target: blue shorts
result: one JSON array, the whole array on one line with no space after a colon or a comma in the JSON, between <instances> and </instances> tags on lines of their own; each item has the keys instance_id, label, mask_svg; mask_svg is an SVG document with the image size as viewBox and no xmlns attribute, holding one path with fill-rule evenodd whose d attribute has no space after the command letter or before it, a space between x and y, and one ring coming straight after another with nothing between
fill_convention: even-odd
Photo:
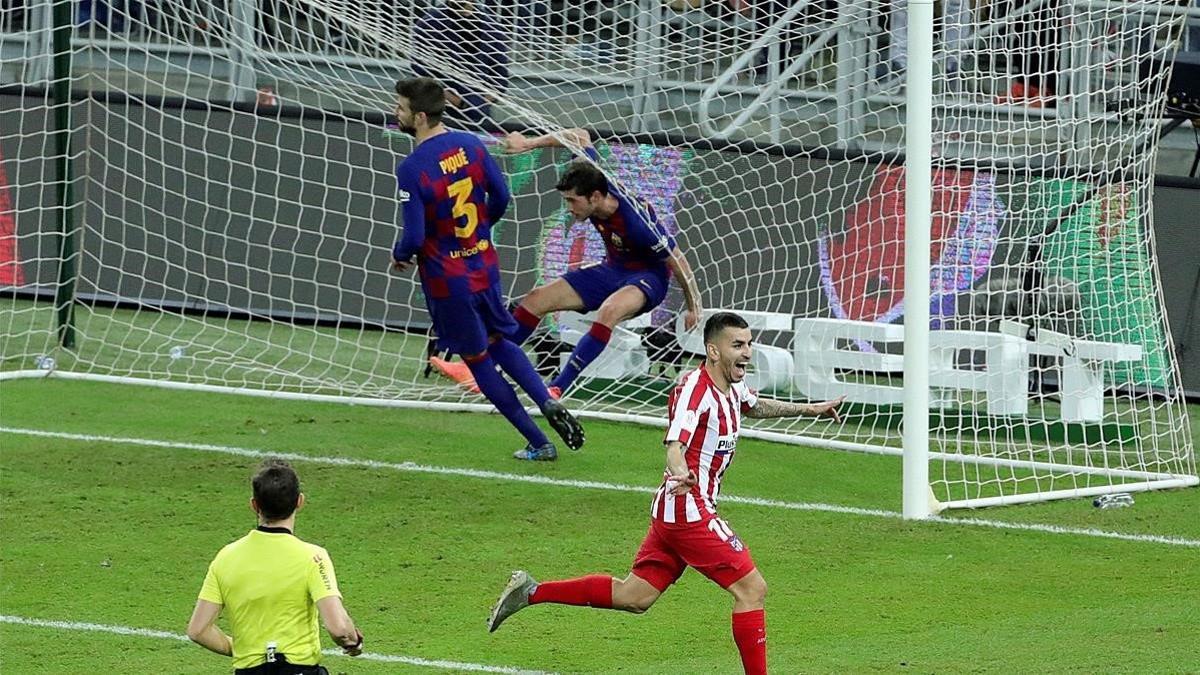
<instances>
[{"instance_id":1,"label":"blue shorts","mask_svg":"<svg viewBox=\"0 0 1200 675\"><path fill-rule=\"evenodd\" d=\"M664 266L650 269L629 271L606 263L600 263L582 267L564 274L562 278L573 288L583 301L586 311L596 310L611 295L625 286L633 286L641 290L647 299L639 314L647 312L658 306L665 298L668 290L670 273L668 268Z\"/></svg>"},{"instance_id":2,"label":"blue shorts","mask_svg":"<svg viewBox=\"0 0 1200 675\"><path fill-rule=\"evenodd\" d=\"M486 352L490 335L496 334L509 335L517 329L517 323L508 310L499 289L495 286L473 294L440 299L426 298L439 348L464 356L470 356Z\"/></svg>"}]
</instances>

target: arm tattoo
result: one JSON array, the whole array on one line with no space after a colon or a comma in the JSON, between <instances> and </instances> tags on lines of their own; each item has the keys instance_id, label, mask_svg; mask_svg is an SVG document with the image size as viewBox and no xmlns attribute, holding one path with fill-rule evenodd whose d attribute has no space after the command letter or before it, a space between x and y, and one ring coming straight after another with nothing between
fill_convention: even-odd
<instances>
[{"instance_id":1,"label":"arm tattoo","mask_svg":"<svg viewBox=\"0 0 1200 675\"><path fill-rule=\"evenodd\" d=\"M764 398L759 398L755 406L749 409L744 416L751 418L765 418L792 417L810 414L811 408L810 404L782 401Z\"/></svg>"}]
</instances>

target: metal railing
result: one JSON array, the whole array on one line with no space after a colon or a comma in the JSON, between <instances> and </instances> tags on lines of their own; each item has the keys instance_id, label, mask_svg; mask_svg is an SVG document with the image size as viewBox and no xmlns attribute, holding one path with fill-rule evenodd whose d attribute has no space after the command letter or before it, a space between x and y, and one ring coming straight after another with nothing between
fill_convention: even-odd
<instances>
[{"instance_id":1,"label":"metal railing","mask_svg":"<svg viewBox=\"0 0 1200 675\"><path fill-rule=\"evenodd\" d=\"M722 2L695 9L685 4L672 8L657 0L569 3L564 0L492 0L491 11L511 37L510 59L514 77L611 89L613 98L634 101L636 119L651 119L665 104L690 111L705 134L726 138L752 120L768 122L764 132L774 141L783 140L781 118L798 113L790 102L820 104L836 130L835 142L845 147L864 136L865 106L896 108L903 99L875 86L872 72L884 33L866 2L843 0L837 4L838 20L818 27L806 24L802 13L813 8L811 0L797 0L768 26ZM407 62L397 46L350 29L321 9L319 0L80 0L75 4L76 44L116 55L121 51L151 53L161 62L177 57L185 69L197 55L229 64L227 79L238 96L246 96L257 68L286 62L381 71L402 69ZM1119 45L1111 64L1087 50L1112 21L1155 21L1157 16L1182 14L1200 20L1200 7L1144 2L1076 0L1058 8L1072 20L1070 39L1057 44L1075 44L1058 55L1064 105L1044 108L996 104L988 92L941 96L936 105L957 115L983 115L996 120L1064 120L1086 141L1085 126L1116 120L1120 115L1106 110L1103 97L1091 94L1099 78L1105 90L1116 91L1137 80L1136 44ZM47 47L48 10L54 0L24 0L0 10L0 48L34 62ZM411 43L412 27L429 5L421 2L397 0L356 0L354 14ZM1013 23L1046 6L1045 0L1030 0L968 29L976 53L1001 53ZM35 84L48 71L34 64L19 70L0 68L0 76ZM972 78L1007 77L1007 64L986 63ZM735 108L729 121L719 126L713 104L719 99ZM781 44L800 40L805 48L797 55L781 58ZM755 70L767 77L761 86L752 79Z\"/></svg>"}]
</instances>

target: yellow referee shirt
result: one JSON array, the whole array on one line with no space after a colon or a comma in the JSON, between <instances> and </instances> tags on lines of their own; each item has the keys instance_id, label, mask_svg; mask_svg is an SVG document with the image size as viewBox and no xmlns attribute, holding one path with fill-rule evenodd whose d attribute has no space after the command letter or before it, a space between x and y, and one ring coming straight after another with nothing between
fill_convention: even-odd
<instances>
[{"instance_id":1,"label":"yellow referee shirt","mask_svg":"<svg viewBox=\"0 0 1200 675\"><path fill-rule=\"evenodd\" d=\"M229 618L234 668L250 668L265 662L269 643L275 643L276 651L285 655L290 663L312 665L320 663L317 601L330 596L340 596L332 561L322 547L302 541L282 528L259 528L223 548L211 562L198 599L222 605Z\"/></svg>"}]
</instances>

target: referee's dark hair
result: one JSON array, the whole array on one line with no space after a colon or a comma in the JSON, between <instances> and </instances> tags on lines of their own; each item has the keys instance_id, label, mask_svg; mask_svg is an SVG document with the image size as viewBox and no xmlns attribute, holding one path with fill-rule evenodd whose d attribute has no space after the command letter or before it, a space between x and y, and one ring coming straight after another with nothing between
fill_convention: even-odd
<instances>
[{"instance_id":1,"label":"referee's dark hair","mask_svg":"<svg viewBox=\"0 0 1200 675\"><path fill-rule=\"evenodd\" d=\"M264 519L268 521L278 521L288 518L295 511L300 493L299 479L297 474L287 462L274 458L264 460L252 479L253 497Z\"/></svg>"},{"instance_id":2,"label":"referee's dark hair","mask_svg":"<svg viewBox=\"0 0 1200 675\"><path fill-rule=\"evenodd\" d=\"M431 126L435 125L441 121L446 105L445 90L442 84L436 80L426 77L415 77L397 81L395 85L395 93L409 100L409 108L412 113L425 113Z\"/></svg>"},{"instance_id":3,"label":"referee's dark hair","mask_svg":"<svg viewBox=\"0 0 1200 675\"><path fill-rule=\"evenodd\" d=\"M732 312L722 311L714 314L707 319L704 325L703 334L703 339L706 344L712 343L719 334L726 328L735 328L742 329L749 328L748 323L739 315Z\"/></svg>"},{"instance_id":4,"label":"referee's dark hair","mask_svg":"<svg viewBox=\"0 0 1200 675\"><path fill-rule=\"evenodd\" d=\"M598 190L602 195L609 195L609 186L607 178L603 172L593 164L582 160L578 160L571 163L556 185L556 190L562 192L573 190L578 196L589 197Z\"/></svg>"}]
</instances>

